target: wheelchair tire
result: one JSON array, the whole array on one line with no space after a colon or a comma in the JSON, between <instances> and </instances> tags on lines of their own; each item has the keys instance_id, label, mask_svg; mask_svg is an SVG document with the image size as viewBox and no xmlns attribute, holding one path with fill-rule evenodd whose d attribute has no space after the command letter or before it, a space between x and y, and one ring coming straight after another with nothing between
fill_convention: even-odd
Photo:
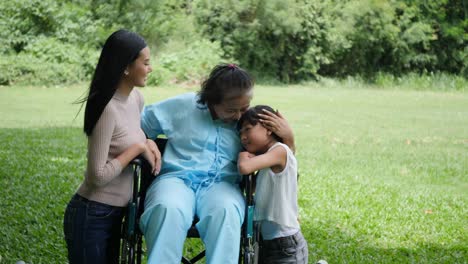
<instances>
[{"instance_id":1,"label":"wheelchair tire","mask_svg":"<svg viewBox=\"0 0 468 264\"><path fill-rule=\"evenodd\" d=\"M136 242L136 234L129 234L127 231L128 222L127 219L124 219L122 234L123 234L121 242L120 259L120 263L123 264L135 264Z\"/></svg>"},{"instance_id":2,"label":"wheelchair tire","mask_svg":"<svg viewBox=\"0 0 468 264\"><path fill-rule=\"evenodd\" d=\"M123 264L135 264L135 245L131 245L131 243L127 240L124 239L122 242L121 248L120 263Z\"/></svg>"}]
</instances>

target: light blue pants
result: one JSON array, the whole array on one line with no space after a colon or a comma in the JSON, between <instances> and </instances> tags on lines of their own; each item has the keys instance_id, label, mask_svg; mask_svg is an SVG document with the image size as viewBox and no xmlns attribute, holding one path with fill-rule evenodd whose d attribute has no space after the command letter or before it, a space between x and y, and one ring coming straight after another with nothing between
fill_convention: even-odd
<instances>
[{"instance_id":1,"label":"light blue pants","mask_svg":"<svg viewBox=\"0 0 468 264\"><path fill-rule=\"evenodd\" d=\"M145 209L140 221L140 226L145 238L149 253L148 258L148 264L163 263L170 263L179 264L182 258L183 246L188 230L191 226L195 214L200 220L196 226L205 245L207 263L238 263L241 226L244 218L245 202L238 186L225 182L214 183L210 187L202 188L196 192L189 187L179 178L173 177L155 180L148 190L145 203Z\"/></svg>"}]
</instances>

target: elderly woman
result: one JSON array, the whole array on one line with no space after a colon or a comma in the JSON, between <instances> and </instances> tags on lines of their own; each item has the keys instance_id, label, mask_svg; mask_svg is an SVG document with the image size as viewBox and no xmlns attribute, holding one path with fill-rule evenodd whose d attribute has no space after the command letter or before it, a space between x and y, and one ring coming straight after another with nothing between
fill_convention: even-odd
<instances>
[{"instance_id":1,"label":"elderly woman","mask_svg":"<svg viewBox=\"0 0 468 264\"><path fill-rule=\"evenodd\" d=\"M241 146L236 125L238 119L249 107L253 94L253 79L246 71L233 64L223 64L214 68L198 94L194 93L183 94L146 107L142 114L142 127L148 137L153 138L164 133L168 139L160 175L148 189L145 204L145 208L140 223L149 251L148 263L180 263L185 237L196 215L199 219L196 226L206 247L207 263L238 263L241 227L244 217L244 200L238 185L241 178L237 168L237 159ZM288 124L281 116L265 113L263 123L285 139L285 143L294 148L294 140Z\"/></svg>"}]
</instances>

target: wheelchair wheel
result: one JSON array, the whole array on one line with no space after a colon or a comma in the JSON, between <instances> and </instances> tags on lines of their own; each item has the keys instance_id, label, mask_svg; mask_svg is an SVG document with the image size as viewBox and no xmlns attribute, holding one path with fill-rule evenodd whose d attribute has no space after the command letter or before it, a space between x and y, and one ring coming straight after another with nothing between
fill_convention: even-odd
<instances>
[{"instance_id":1,"label":"wheelchair wheel","mask_svg":"<svg viewBox=\"0 0 468 264\"><path fill-rule=\"evenodd\" d=\"M141 159L134 159L131 163L133 166L133 193L132 198L128 204L126 210L126 214L123 221L121 233L122 235L120 255L120 264L130 264L141 263L141 236L138 229L138 224L139 219L138 215L140 203L139 191L140 183L141 168L143 163Z\"/></svg>"},{"instance_id":2,"label":"wheelchair wheel","mask_svg":"<svg viewBox=\"0 0 468 264\"><path fill-rule=\"evenodd\" d=\"M244 248L243 252L242 261L238 262L240 263L247 264L257 264L258 262L259 252L259 248L257 243L254 243L254 244L248 247L249 248Z\"/></svg>"},{"instance_id":3,"label":"wheelchair wheel","mask_svg":"<svg viewBox=\"0 0 468 264\"><path fill-rule=\"evenodd\" d=\"M126 232L128 224L126 220L124 224L123 236L121 246L120 259L120 263L123 264L135 264L135 254L136 250L135 235L130 235Z\"/></svg>"}]
</instances>

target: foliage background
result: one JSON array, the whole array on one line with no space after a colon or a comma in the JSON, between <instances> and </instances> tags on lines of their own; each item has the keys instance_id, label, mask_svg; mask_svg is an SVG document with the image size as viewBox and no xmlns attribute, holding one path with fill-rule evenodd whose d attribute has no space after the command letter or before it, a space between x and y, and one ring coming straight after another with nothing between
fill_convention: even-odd
<instances>
[{"instance_id":1,"label":"foliage background","mask_svg":"<svg viewBox=\"0 0 468 264\"><path fill-rule=\"evenodd\" d=\"M300 224L309 243L311 261L323 258L332 263L465 263L468 255L466 222L468 151L467 94L455 92L468 88L468 25L466 0L184 0L0 0L0 87L0 101L0 187L0 263L13 263L20 259L30 263L65 263L65 249L61 228L64 206L80 182L85 160L85 139L81 130L82 113L72 121L78 109L69 106L85 90L93 72L102 45L109 34L120 28L134 30L145 37L151 48L154 68L149 80L149 89L142 89L148 103L193 89L191 84L198 84L210 68L221 61L235 62L253 72L258 81L269 84L301 82L299 86L257 86L254 102L275 105L286 115L297 135L299 159L301 163Z\"/></svg>"},{"instance_id":2,"label":"foliage background","mask_svg":"<svg viewBox=\"0 0 468 264\"><path fill-rule=\"evenodd\" d=\"M149 81L150 85L169 83L199 82L212 66L221 61L233 61L253 72L257 79L286 82L295 82L326 77L358 76L373 82L377 75L388 74L396 77L412 72L419 74L447 73L468 77L468 25L466 1L462 0L294 0L47 0L11 0L0 2L0 85L23 84L53 84L58 85L89 80L103 43L109 34L120 28L132 29L144 36L152 49L156 70Z\"/></svg>"}]
</instances>

